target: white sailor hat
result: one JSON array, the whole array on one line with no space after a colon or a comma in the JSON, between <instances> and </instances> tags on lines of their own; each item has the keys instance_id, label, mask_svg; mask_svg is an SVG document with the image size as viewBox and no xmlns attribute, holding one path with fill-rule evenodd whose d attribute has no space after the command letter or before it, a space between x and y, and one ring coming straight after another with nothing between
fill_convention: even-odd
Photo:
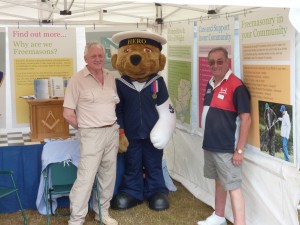
<instances>
[{"instance_id":1,"label":"white sailor hat","mask_svg":"<svg viewBox=\"0 0 300 225\"><path fill-rule=\"evenodd\" d=\"M161 50L162 49L162 45L166 44L166 39L160 35L152 32L146 31L124 31L126 32L122 32L112 35L112 39L114 43L119 44L119 48L126 45L137 44L149 44L154 46L160 49Z\"/></svg>"}]
</instances>

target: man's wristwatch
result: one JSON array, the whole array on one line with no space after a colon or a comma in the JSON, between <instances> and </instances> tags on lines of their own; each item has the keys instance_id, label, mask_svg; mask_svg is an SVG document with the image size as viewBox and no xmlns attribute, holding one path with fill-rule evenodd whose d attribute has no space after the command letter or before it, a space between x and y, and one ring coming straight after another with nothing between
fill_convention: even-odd
<instances>
[{"instance_id":1,"label":"man's wristwatch","mask_svg":"<svg viewBox=\"0 0 300 225\"><path fill-rule=\"evenodd\" d=\"M241 149L236 149L237 153L241 155L241 153L242 155L244 151Z\"/></svg>"}]
</instances>

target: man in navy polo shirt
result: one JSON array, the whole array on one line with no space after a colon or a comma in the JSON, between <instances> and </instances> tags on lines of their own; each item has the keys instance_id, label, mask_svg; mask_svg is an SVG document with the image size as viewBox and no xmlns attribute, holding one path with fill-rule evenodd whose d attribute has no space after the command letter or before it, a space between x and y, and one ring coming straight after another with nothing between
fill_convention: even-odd
<instances>
[{"instance_id":1,"label":"man in navy polo shirt","mask_svg":"<svg viewBox=\"0 0 300 225\"><path fill-rule=\"evenodd\" d=\"M244 160L244 148L251 122L250 111L250 95L246 87L241 80L236 77L229 68L228 64L229 62L227 50L222 47L218 47L211 50L208 55L208 63L212 76L207 85L204 100L204 104L202 122L204 130L203 148L204 150L204 176L215 181L215 212L204 221L199 221L197 225L227 225L224 215L227 192L228 190L230 194L231 202L235 225L245 225L245 206L241 186L242 179L241 174L241 166Z\"/></svg>"}]
</instances>

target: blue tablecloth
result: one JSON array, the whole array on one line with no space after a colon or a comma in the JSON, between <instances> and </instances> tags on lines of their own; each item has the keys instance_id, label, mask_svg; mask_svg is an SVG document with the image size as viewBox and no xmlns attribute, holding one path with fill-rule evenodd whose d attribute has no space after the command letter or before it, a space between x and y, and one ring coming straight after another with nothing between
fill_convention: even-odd
<instances>
[{"instance_id":1,"label":"blue tablecloth","mask_svg":"<svg viewBox=\"0 0 300 225\"><path fill-rule=\"evenodd\" d=\"M0 170L10 170L14 171L14 179L17 186L19 190L19 194L21 199L22 204L25 209L36 209L36 205L35 203L37 195L40 180L41 168L41 156L43 148L43 144L39 144L35 145L31 145L0 147ZM0 212L15 212L20 210L19 205L17 199L15 195L10 195L0 200ZM0 178L0 184L7 184L10 180Z\"/></svg>"},{"instance_id":2,"label":"blue tablecloth","mask_svg":"<svg viewBox=\"0 0 300 225\"><path fill-rule=\"evenodd\" d=\"M38 144L36 145L32 145L0 147L0 170L10 170L14 171L14 177L24 209L31 209L36 210L36 202L40 180L41 170L42 167L41 162L41 156L44 144ZM19 205L17 199L13 194L4 198L0 199L0 212L15 212L19 210ZM118 154L116 187L118 187L120 183L121 177L123 173L124 169L123 154ZM4 184L10 182L8 179L0 179L0 184Z\"/></svg>"}]
</instances>

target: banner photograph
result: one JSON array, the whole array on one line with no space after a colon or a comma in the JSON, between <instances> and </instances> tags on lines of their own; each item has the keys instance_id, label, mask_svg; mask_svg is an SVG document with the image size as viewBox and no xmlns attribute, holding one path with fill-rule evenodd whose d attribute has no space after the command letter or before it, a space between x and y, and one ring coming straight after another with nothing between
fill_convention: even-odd
<instances>
[{"instance_id":1,"label":"banner photograph","mask_svg":"<svg viewBox=\"0 0 300 225\"><path fill-rule=\"evenodd\" d=\"M262 152L281 159L294 163L293 123L295 99L293 94L295 90L295 54L293 46L295 45L295 31L288 19L288 11L283 9L265 10L264 13L254 13L240 20L240 51L241 58L243 79L251 94L252 120L253 120L248 140L251 145ZM283 124L281 120L284 114L289 116L288 136L285 135L287 140L284 140L285 144L282 143L281 128ZM286 107L285 112L280 111L282 105Z\"/></svg>"}]
</instances>

